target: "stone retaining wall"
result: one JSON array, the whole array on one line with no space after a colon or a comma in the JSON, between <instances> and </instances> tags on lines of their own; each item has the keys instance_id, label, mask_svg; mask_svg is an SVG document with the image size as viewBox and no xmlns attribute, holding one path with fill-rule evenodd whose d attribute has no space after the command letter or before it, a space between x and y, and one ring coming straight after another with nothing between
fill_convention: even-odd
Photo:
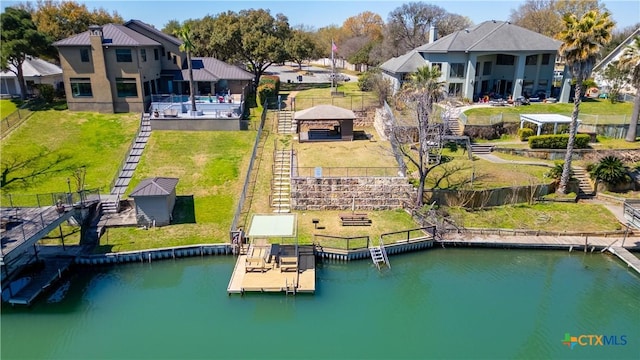
<instances>
[{"instance_id":1,"label":"stone retaining wall","mask_svg":"<svg viewBox=\"0 0 640 360\"><path fill-rule=\"evenodd\" d=\"M328 178L294 177L291 180L291 192L292 208L296 210L350 210L354 208L358 210L386 210L403 208L405 203L414 201L415 191L405 177L344 177Z\"/></svg>"}]
</instances>

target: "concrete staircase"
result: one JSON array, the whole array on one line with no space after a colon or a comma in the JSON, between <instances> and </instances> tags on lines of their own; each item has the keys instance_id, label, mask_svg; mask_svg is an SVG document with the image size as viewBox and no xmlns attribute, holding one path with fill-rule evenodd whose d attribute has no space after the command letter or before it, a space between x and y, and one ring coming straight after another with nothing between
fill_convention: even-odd
<instances>
[{"instance_id":1,"label":"concrete staircase","mask_svg":"<svg viewBox=\"0 0 640 360\"><path fill-rule=\"evenodd\" d=\"M128 186L140 160L142 153L151 134L151 130L150 115L145 113L142 118L140 128L135 140L130 148L116 181L110 192L111 196L102 199L102 207L103 213L117 213L119 209L119 200L125 192Z\"/></svg>"},{"instance_id":2,"label":"concrete staircase","mask_svg":"<svg viewBox=\"0 0 640 360\"><path fill-rule=\"evenodd\" d=\"M291 210L291 166L292 150L276 150L274 153L273 173L270 200L274 213L289 213Z\"/></svg>"},{"instance_id":3,"label":"concrete staircase","mask_svg":"<svg viewBox=\"0 0 640 360\"><path fill-rule=\"evenodd\" d=\"M293 121L293 112L288 110L280 110L277 112L278 122L278 127L277 132L280 134L291 134L295 133L295 129Z\"/></svg>"},{"instance_id":4,"label":"concrete staircase","mask_svg":"<svg viewBox=\"0 0 640 360\"><path fill-rule=\"evenodd\" d=\"M595 192L586 169L579 167L574 166L572 169L573 173L573 177L579 181L579 189L578 198L589 198L594 196Z\"/></svg>"},{"instance_id":5,"label":"concrete staircase","mask_svg":"<svg viewBox=\"0 0 640 360\"><path fill-rule=\"evenodd\" d=\"M453 119L450 118L447 122L447 128L448 130L446 134L447 135L459 136L462 135L462 130L459 123L457 118Z\"/></svg>"},{"instance_id":6,"label":"concrete staircase","mask_svg":"<svg viewBox=\"0 0 640 360\"><path fill-rule=\"evenodd\" d=\"M490 144L472 144L471 146L471 150L472 154L490 154L492 151L494 146Z\"/></svg>"}]
</instances>

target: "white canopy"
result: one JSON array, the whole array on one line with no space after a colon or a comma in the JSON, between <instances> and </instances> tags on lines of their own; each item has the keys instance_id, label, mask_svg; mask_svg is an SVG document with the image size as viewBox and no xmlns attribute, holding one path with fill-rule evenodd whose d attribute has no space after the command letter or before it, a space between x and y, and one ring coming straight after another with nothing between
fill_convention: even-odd
<instances>
[{"instance_id":1,"label":"white canopy","mask_svg":"<svg viewBox=\"0 0 640 360\"><path fill-rule=\"evenodd\" d=\"M524 128L524 122L528 122L533 123L537 125L537 135L541 135L542 126L545 124L554 124L554 134L558 133L557 132L557 124L570 124L572 118L564 115L554 114L520 114L520 128ZM578 119L578 124L582 121Z\"/></svg>"}]
</instances>

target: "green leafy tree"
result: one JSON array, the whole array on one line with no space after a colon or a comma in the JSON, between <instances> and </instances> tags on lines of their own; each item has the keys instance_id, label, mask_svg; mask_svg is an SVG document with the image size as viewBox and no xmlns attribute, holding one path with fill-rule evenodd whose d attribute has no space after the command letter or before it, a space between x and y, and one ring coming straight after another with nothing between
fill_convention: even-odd
<instances>
[{"instance_id":1,"label":"green leafy tree","mask_svg":"<svg viewBox=\"0 0 640 360\"><path fill-rule=\"evenodd\" d=\"M583 90L583 82L590 76L597 57L602 46L611 40L611 31L614 25L607 12L601 13L596 10L591 10L579 19L574 14L566 14L563 19L564 28L558 36L562 43L559 52L566 60L566 64L572 76L576 81L574 96L574 106L572 111L569 135L562 177L557 192L566 193L567 185L570 179L570 175L574 144L578 126L578 118Z\"/></svg>"},{"instance_id":2,"label":"green leafy tree","mask_svg":"<svg viewBox=\"0 0 640 360\"><path fill-rule=\"evenodd\" d=\"M404 83L399 95L399 100L407 104L416 113L418 144L413 144L411 132L407 133L406 129L398 126L394 129L392 134L400 145L399 148L405 158L416 167L419 179L418 183L416 207L421 208L424 204L423 196L426 179L431 171L445 162L446 158L441 156L443 128L434 115L434 104L441 99L444 93L444 85L439 80L441 74L438 69L425 66L418 69L410 75L410 79Z\"/></svg>"},{"instance_id":3,"label":"green leafy tree","mask_svg":"<svg viewBox=\"0 0 640 360\"><path fill-rule=\"evenodd\" d=\"M618 61L616 61L611 63L606 67L602 73L603 78L607 81L610 86L610 89L608 93L609 101L614 105L617 101L618 96L620 93L621 89L629 83L629 71L619 66Z\"/></svg>"},{"instance_id":4,"label":"green leafy tree","mask_svg":"<svg viewBox=\"0 0 640 360\"><path fill-rule=\"evenodd\" d=\"M632 142L636 141L637 133L637 129L640 113L640 37L636 37L632 45L628 46L619 61L620 67L629 72L631 79L631 83L636 90L636 93L629 128L625 138L626 141Z\"/></svg>"},{"instance_id":5,"label":"green leafy tree","mask_svg":"<svg viewBox=\"0 0 640 360\"><path fill-rule=\"evenodd\" d=\"M25 99L27 92L27 87L24 77L23 64L27 57L32 56L50 55L54 52L51 46L51 40L43 33L38 31L29 12L23 9L18 9L9 7L0 16L1 29L0 38L1 42L0 67L2 70L14 72L17 77L21 91L22 99Z\"/></svg>"},{"instance_id":6,"label":"green leafy tree","mask_svg":"<svg viewBox=\"0 0 640 360\"><path fill-rule=\"evenodd\" d=\"M311 34L301 29L295 29L291 32L291 36L287 41L285 45L289 58L297 63L301 71L302 69L302 63L305 61L317 56L318 52L317 46Z\"/></svg>"},{"instance_id":7,"label":"green leafy tree","mask_svg":"<svg viewBox=\"0 0 640 360\"><path fill-rule=\"evenodd\" d=\"M291 30L287 19L283 14L278 14L274 17L265 9L248 9L237 13L230 11L216 15L214 22L215 31L210 36L210 45L216 49L216 56L222 60L229 61L241 61L247 64L247 68L255 75L255 84L258 84L260 77L271 64L281 62L287 59L287 52L284 45L291 36Z\"/></svg>"},{"instance_id":8,"label":"green leafy tree","mask_svg":"<svg viewBox=\"0 0 640 360\"><path fill-rule=\"evenodd\" d=\"M195 93L195 89L193 77L193 71L191 55L194 49L194 45L192 42L191 37L192 37L190 28L188 24L184 24L180 29L176 35L181 39L183 43L181 44L180 49L181 51L185 51L187 56L187 63L189 76L190 96L191 107L191 111L195 113L196 111Z\"/></svg>"},{"instance_id":9,"label":"green leafy tree","mask_svg":"<svg viewBox=\"0 0 640 360\"><path fill-rule=\"evenodd\" d=\"M27 5L27 9L31 12L34 21L39 31L47 35L54 41L60 40L85 31L92 25L102 25L112 23L121 24L124 22L122 17L115 11L110 13L103 8L89 10L85 4L80 4L74 1L67 1L39 0L34 7Z\"/></svg>"},{"instance_id":10,"label":"green leafy tree","mask_svg":"<svg viewBox=\"0 0 640 360\"><path fill-rule=\"evenodd\" d=\"M624 183L630 180L628 173L627 168L620 159L614 156L607 156L603 158L594 166L589 171L591 178L597 181L602 181L607 184L613 186Z\"/></svg>"},{"instance_id":11,"label":"green leafy tree","mask_svg":"<svg viewBox=\"0 0 640 360\"><path fill-rule=\"evenodd\" d=\"M172 19L167 22L164 26L161 31L166 34L173 36L174 36L179 33L181 28L181 24L178 20L174 19Z\"/></svg>"}]
</instances>

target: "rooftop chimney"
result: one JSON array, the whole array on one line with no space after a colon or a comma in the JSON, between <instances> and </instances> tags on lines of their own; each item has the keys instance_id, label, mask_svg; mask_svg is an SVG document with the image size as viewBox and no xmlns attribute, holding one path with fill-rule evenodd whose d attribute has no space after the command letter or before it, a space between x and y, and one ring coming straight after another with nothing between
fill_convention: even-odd
<instances>
[{"instance_id":1,"label":"rooftop chimney","mask_svg":"<svg viewBox=\"0 0 640 360\"><path fill-rule=\"evenodd\" d=\"M434 23L430 23L429 32L429 43L432 43L437 40L437 29Z\"/></svg>"}]
</instances>

